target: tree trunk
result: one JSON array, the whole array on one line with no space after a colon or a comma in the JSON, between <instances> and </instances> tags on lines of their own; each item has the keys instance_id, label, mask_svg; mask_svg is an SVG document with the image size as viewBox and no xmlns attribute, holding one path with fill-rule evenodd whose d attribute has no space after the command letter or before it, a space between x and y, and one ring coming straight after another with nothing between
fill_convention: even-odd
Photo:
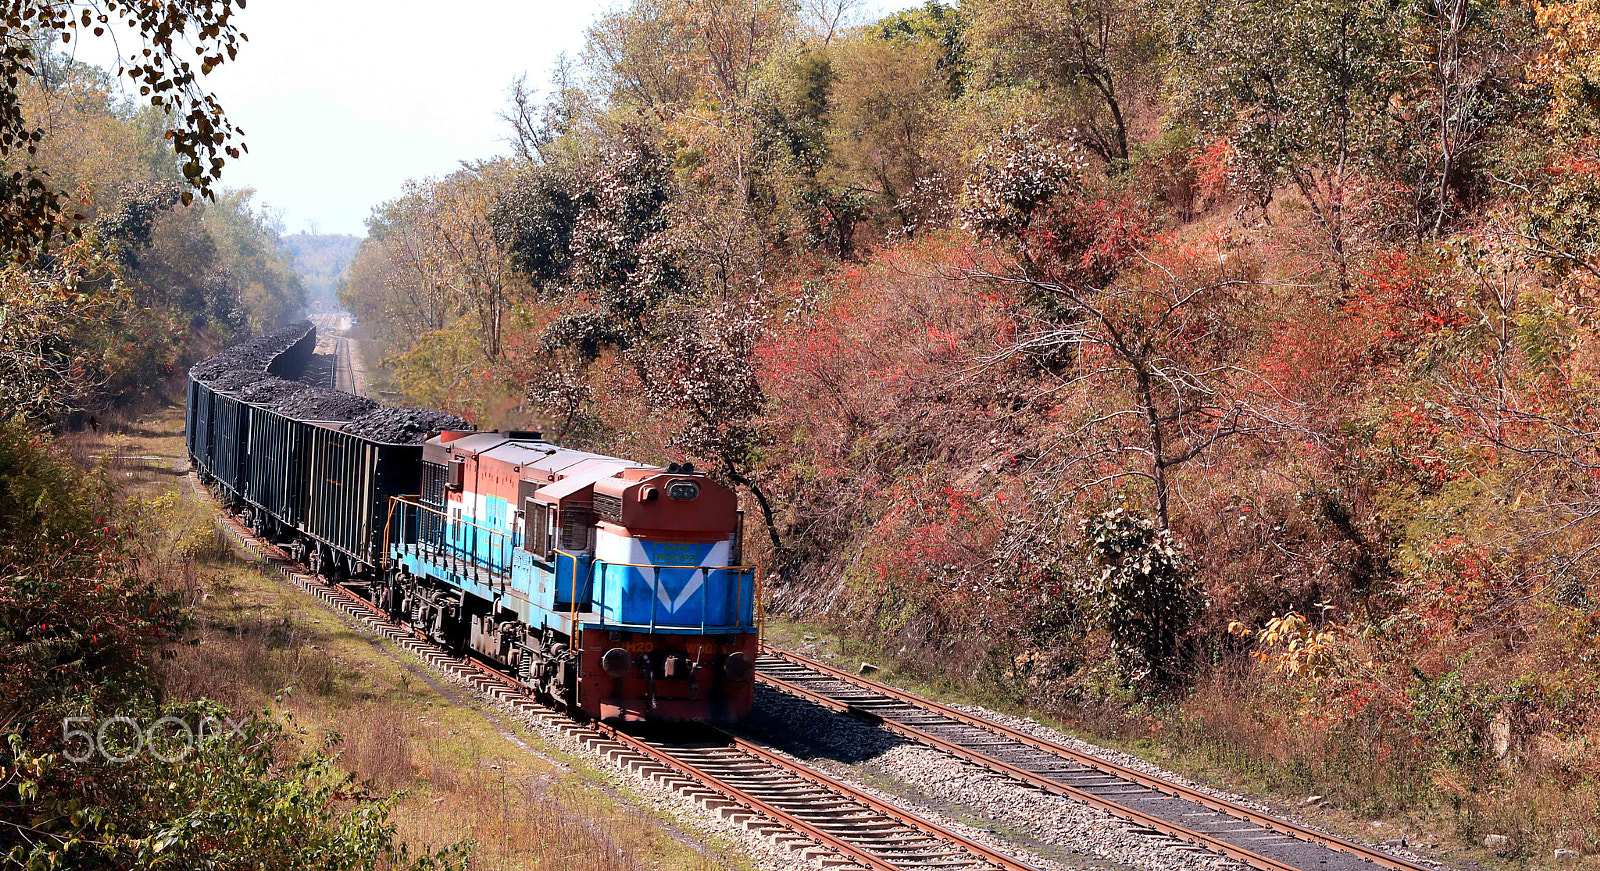
<instances>
[{"instance_id":1,"label":"tree trunk","mask_svg":"<svg viewBox=\"0 0 1600 871\"><path fill-rule=\"evenodd\" d=\"M758 483L741 473L734 464L725 462L724 465L730 478L737 484L748 489L756 499L763 515L763 520L767 528L775 553L782 554L785 549L776 528L775 513L767 496Z\"/></svg>"},{"instance_id":2,"label":"tree trunk","mask_svg":"<svg viewBox=\"0 0 1600 871\"><path fill-rule=\"evenodd\" d=\"M1156 497L1159 529L1166 530L1170 529L1169 502L1169 484L1166 471L1167 465L1164 450L1164 440L1159 413L1153 394L1152 375L1141 365L1136 365L1135 370L1139 399L1146 417L1150 440L1152 476Z\"/></svg>"}]
</instances>

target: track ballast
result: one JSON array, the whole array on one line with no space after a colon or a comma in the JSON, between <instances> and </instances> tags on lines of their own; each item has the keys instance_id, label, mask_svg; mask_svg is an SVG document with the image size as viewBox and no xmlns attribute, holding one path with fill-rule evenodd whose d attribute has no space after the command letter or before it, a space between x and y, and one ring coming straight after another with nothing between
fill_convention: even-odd
<instances>
[{"instance_id":1,"label":"track ballast","mask_svg":"<svg viewBox=\"0 0 1600 871\"><path fill-rule=\"evenodd\" d=\"M771 687L831 709L874 722L902 736L1041 789L1089 804L1149 829L1236 859L1261 871L1371 871L1374 867L1401 871L1426 871L1423 866L1256 811L1211 795L1094 757L766 644L757 663L757 679Z\"/></svg>"}]
</instances>

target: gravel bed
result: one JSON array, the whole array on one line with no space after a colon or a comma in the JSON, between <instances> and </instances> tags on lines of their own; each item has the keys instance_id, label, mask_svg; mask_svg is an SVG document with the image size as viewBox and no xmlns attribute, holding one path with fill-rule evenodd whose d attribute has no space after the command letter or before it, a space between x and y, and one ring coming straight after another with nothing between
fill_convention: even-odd
<instances>
[{"instance_id":1,"label":"gravel bed","mask_svg":"<svg viewBox=\"0 0 1600 871\"><path fill-rule=\"evenodd\" d=\"M890 800L966 836L1029 859L1044 869L1148 869L1152 871L1203 871L1207 869L1244 869L1242 864L1163 836L1149 834L1104 811L1017 783L1011 779L899 737L887 731L765 687L758 687L756 711L746 725L753 737L772 742L776 750L790 754L868 792Z\"/></svg>"},{"instance_id":2,"label":"gravel bed","mask_svg":"<svg viewBox=\"0 0 1600 871\"><path fill-rule=\"evenodd\" d=\"M952 703L950 707L1117 765L1164 780L1297 824L1313 831L1367 846L1412 862L1436 865L1441 863L1405 848L1336 833L1287 812L1283 808L1269 806L1250 796L1228 792L1195 782L1133 755L1096 745L1071 736L1030 719L996 712L979 706Z\"/></svg>"}]
</instances>

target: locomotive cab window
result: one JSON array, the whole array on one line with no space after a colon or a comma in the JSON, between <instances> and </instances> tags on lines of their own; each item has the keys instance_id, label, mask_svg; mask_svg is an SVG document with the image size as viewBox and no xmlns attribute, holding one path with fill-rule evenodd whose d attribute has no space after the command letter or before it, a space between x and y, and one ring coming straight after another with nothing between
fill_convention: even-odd
<instances>
[{"instance_id":1,"label":"locomotive cab window","mask_svg":"<svg viewBox=\"0 0 1600 871\"><path fill-rule=\"evenodd\" d=\"M460 492L464 486L464 479L465 459L461 457L455 457L450 460L447 482L447 489Z\"/></svg>"}]
</instances>

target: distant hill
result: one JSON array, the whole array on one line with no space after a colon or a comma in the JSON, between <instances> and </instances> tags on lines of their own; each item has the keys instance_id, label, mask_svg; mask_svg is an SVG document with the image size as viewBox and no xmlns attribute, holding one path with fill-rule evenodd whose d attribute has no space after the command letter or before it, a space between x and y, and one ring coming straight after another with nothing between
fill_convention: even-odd
<instances>
[{"instance_id":1,"label":"distant hill","mask_svg":"<svg viewBox=\"0 0 1600 871\"><path fill-rule=\"evenodd\" d=\"M291 263L306 288L306 297L309 308L338 309L337 292L338 282L352 261L362 239L356 236L340 234L312 234L302 233L283 236L283 241L291 256Z\"/></svg>"}]
</instances>

